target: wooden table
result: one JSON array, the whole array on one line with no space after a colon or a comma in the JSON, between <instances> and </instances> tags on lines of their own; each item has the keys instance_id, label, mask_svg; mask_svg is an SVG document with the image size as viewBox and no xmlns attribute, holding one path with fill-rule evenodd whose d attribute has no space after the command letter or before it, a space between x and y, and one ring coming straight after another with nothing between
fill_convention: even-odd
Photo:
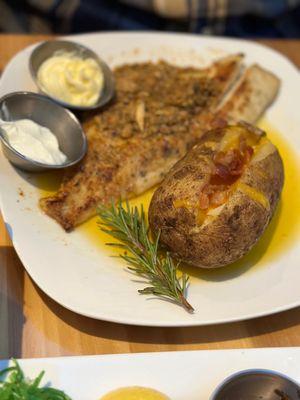
<instances>
[{"instance_id":1,"label":"wooden table","mask_svg":"<svg viewBox=\"0 0 300 400\"><path fill-rule=\"evenodd\" d=\"M151 328L127 326L94 320L80 316L65 309L43 294L27 275L13 248L0 216L0 358L15 357L35 357L69 355L140 352L197 349L213 349L281 346L300 346L300 308L268 317L237 323L205 327L181 328ZM0 71L15 53L30 44L45 38L40 36L0 35ZM281 41L270 40L263 42L285 54L300 67L300 41Z\"/></svg>"}]
</instances>

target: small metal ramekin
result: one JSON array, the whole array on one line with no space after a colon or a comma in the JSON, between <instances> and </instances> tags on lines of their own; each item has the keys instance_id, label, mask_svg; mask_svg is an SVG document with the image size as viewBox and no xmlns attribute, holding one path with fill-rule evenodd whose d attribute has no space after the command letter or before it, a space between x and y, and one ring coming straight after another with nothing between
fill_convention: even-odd
<instances>
[{"instance_id":1,"label":"small metal ramekin","mask_svg":"<svg viewBox=\"0 0 300 400\"><path fill-rule=\"evenodd\" d=\"M21 169L28 171L44 171L54 169L60 169L72 166L80 161L84 156L87 150L87 142L86 137L79 122L73 113L53 101L49 98L39 94L24 91L22 92L14 92L3 96L0 100L0 118L5 121L13 121L23 119L30 119L39 124L50 129L57 138L60 150L68 157L65 163L57 165L44 164L33 160L20 153L13 148L6 139L4 131L0 128L0 137L4 154L9 160L13 164Z\"/></svg>"},{"instance_id":2,"label":"small metal ramekin","mask_svg":"<svg viewBox=\"0 0 300 400\"><path fill-rule=\"evenodd\" d=\"M30 57L29 64L31 74L40 92L49 97L63 106L75 110L83 111L96 109L102 107L110 101L114 95L115 89L113 74L108 66L98 55L88 48L80 44L74 42L62 40L56 40L52 41L46 41L37 46L32 52ZM39 68L44 61L52 56L59 51L77 54L83 58L91 58L95 60L99 66L104 76L104 83L99 95L97 102L95 104L88 106L79 106L67 103L58 98L54 97L49 93L45 91L43 87L39 82L37 76Z\"/></svg>"}]
</instances>

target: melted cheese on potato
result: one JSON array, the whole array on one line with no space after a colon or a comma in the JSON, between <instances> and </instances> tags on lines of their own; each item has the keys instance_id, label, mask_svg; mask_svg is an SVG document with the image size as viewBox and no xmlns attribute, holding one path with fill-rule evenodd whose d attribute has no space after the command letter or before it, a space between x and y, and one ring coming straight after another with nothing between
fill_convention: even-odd
<instances>
[{"instance_id":1,"label":"melted cheese on potato","mask_svg":"<svg viewBox=\"0 0 300 400\"><path fill-rule=\"evenodd\" d=\"M218 151L226 152L232 149L239 148L241 135L242 136L246 139L247 145L253 147L261 140L262 136L263 135L259 136L260 135L245 130L245 128L237 126L231 126L233 127L228 127L226 128L226 132L225 134L220 142Z\"/></svg>"},{"instance_id":2,"label":"melted cheese on potato","mask_svg":"<svg viewBox=\"0 0 300 400\"><path fill-rule=\"evenodd\" d=\"M252 158L251 162L252 164L260 161L267 157L271 154L275 152L276 150L275 146L266 138L262 138L264 139L261 139L257 146L254 147L254 155Z\"/></svg>"},{"instance_id":3,"label":"melted cheese on potato","mask_svg":"<svg viewBox=\"0 0 300 400\"><path fill-rule=\"evenodd\" d=\"M239 190L245 194L253 200L257 202L263 206L264 208L268 209L271 207L267 198L263 193L252 187L246 184L239 182L237 185L237 189Z\"/></svg>"},{"instance_id":4,"label":"melted cheese on potato","mask_svg":"<svg viewBox=\"0 0 300 400\"><path fill-rule=\"evenodd\" d=\"M228 196L227 200L219 206L215 207L210 207L206 210L202 210L197 203L192 203L188 198L181 198L173 200L173 206L176 208L185 208L189 210L197 209L196 216L196 220L198 225L203 227L209 223L218 216L227 202L229 197L236 191L240 191L254 201L261 205L268 210L270 209L270 205L266 196L260 191L242 182L238 179L234 184L230 184L227 188ZM223 152L225 153L240 146L241 137L246 140L246 144L252 148L254 153L251 163L259 161L275 151L275 147L266 137L263 132L258 131L257 134L251 131L247 131L243 126L226 127L226 133L222 138L218 146L218 152ZM209 141L205 143L205 147L210 147L212 148L218 143Z\"/></svg>"}]
</instances>

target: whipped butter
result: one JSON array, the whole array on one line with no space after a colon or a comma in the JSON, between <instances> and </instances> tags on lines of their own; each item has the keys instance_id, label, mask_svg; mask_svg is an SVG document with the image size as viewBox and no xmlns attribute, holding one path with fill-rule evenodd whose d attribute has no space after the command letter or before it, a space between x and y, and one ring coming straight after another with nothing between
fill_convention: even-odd
<instances>
[{"instance_id":1,"label":"whipped butter","mask_svg":"<svg viewBox=\"0 0 300 400\"><path fill-rule=\"evenodd\" d=\"M103 87L104 81L103 73L97 62L92 58L83 58L75 53L69 52L63 52L59 51L49 58L44 61L39 68L37 75L38 82L45 92L49 95L74 106L91 106L96 103Z\"/></svg>"}]
</instances>

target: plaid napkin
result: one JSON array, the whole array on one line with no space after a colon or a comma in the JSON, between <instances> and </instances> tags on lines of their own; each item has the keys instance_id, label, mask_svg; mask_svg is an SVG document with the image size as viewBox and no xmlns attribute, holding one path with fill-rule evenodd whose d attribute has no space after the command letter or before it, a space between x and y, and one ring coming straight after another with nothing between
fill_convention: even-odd
<instances>
[{"instance_id":1,"label":"plaid napkin","mask_svg":"<svg viewBox=\"0 0 300 400\"><path fill-rule=\"evenodd\" d=\"M142 30L146 29L161 30L186 31L196 32L213 35L227 35L241 37L300 37L300 0L22 0L0 0L0 30L8 32L62 33L108 30Z\"/></svg>"}]
</instances>

